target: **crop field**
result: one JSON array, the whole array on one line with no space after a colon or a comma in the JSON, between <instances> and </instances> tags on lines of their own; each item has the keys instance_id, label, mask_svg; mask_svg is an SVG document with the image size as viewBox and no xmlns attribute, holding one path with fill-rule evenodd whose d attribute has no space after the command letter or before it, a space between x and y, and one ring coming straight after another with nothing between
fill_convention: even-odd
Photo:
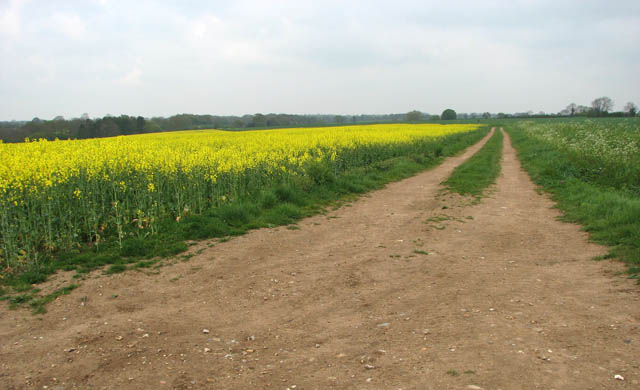
<instances>
[{"instance_id":1,"label":"crop field","mask_svg":"<svg viewBox=\"0 0 640 390\"><path fill-rule=\"evenodd\" d=\"M640 196L640 123L633 119L601 119L599 120L587 120L558 122L544 121L540 122L528 121L519 122L514 126L514 130L522 131L526 136L548 145L564 154L570 164L566 165L564 175L568 177L575 177L590 182L631 192Z\"/></svg>"},{"instance_id":2,"label":"crop field","mask_svg":"<svg viewBox=\"0 0 640 390\"><path fill-rule=\"evenodd\" d=\"M18 144L0 144L0 259L5 270L10 272L38 262L49 253L81 247L87 243L97 248L110 236L122 249L124 239L133 236L143 239L162 230L160 221L169 219L179 221L190 215L197 215L240 198L264 196L265 191L277 185L294 185L304 190L316 185L329 184L354 168L368 167L377 162L412 155L425 159L438 159L449 141L453 142L463 135L478 129L479 125L420 125L398 124L237 132L210 130L173 132L100 139L46 142L42 140ZM280 193L276 199L262 199L263 207L273 207L277 202L288 203L287 194ZM216 229L210 229L209 235L216 235Z\"/></svg>"}]
</instances>

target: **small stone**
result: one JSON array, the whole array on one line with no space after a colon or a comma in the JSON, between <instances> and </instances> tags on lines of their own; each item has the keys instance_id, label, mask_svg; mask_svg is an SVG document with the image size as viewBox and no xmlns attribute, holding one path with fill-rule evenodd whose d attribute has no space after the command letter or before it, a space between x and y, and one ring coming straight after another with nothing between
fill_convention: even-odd
<instances>
[{"instance_id":1,"label":"small stone","mask_svg":"<svg viewBox=\"0 0 640 390\"><path fill-rule=\"evenodd\" d=\"M617 373L614 377L614 379L622 381L626 380L624 378L624 377L618 374Z\"/></svg>"},{"instance_id":2,"label":"small stone","mask_svg":"<svg viewBox=\"0 0 640 390\"><path fill-rule=\"evenodd\" d=\"M367 377L366 382L372 382L373 378L368 378Z\"/></svg>"},{"instance_id":3,"label":"small stone","mask_svg":"<svg viewBox=\"0 0 640 390\"><path fill-rule=\"evenodd\" d=\"M370 370L375 369L376 367L372 365L369 364L365 364L364 367L365 369Z\"/></svg>"},{"instance_id":4,"label":"small stone","mask_svg":"<svg viewBox=\"0 0 640 390\"><path fill-rule=\"evenodd\" d=\"M208 334L211 332L207 329L203 329L202 332L204 334Z\"/></svg>"},{"instance_id":5,"label":"small stone","mask_svg":"<svg viewBox=\"0 0 640 390\"><path fill-rule=\"evenodd\" d=\"M141 337L146 338L150 337L149 336L149 335L150 334L146 333Z\"/></svg>"},{"instance_id":6,"label":"small stone","mask_svg":"<svg viewBox=\"0 0 640 390\"><path fill-rule=\"evenodd\" d=\"M472 390L483 390L483 388L476 385L469 385L465 387L467 388L465 389Z\"/></svg>"},{"instance_id":7,"label":"small stone","mask_svg":"<svg viewBox=\"0 0 640 390\"><path fill-rule=\"evenodd\" d=\"M336 355L337 358L341 358L346 357L346 354L342 353L338 353L340 354Z\"/></svg>"},{"instance_id":8,"label":"small stone","mask_svg":"<svg viewBox=\"0 0 640 390\"><path fill-rule=\"evenodd\" d=\"M389 327L390 325L390 323L386 322L382 323L381 323L376 326L378 327Z\"/></svg>"},{"instance_id":9,"label":"small stone","mask_svg":"<svg viewBox=\"0 0 640 390\"><path fill-rule=\"evenodd\" d=\"M205 352L203 353L207 353L211 351L211 349L206 347L205 347L203 351Z\"/></svg>"},{"instance_id":10,"label":"small stone","mask_svg":"<svg viewBox=\"0 0 640 390\"><path fill-rule=\"evenodd\" d=\"M118 336L117 335L116 340L120 341L123 340L123 336Z\"/></svg>"}]
</instances>

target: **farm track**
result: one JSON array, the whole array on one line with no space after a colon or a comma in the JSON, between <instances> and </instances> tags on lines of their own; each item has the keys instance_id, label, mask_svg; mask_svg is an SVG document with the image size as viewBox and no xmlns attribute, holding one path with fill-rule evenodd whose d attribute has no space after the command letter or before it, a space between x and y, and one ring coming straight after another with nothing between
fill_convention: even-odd
<instances>
[{"instance_id":1,"label":"farm track","mask_svg":"<svg viewBox=\"0 0 640 390\"><path fill-rule=\"evenodd\" d=\"M590 243L578 226L557 221L559 213L548 198L537 194L505 135L502 173L491 195L476 205L461 197L442 193L439 185L456 167L480 148L481 143L435 168L372 193L340 209L299 222L300 230L262 229L207 248L189 260L160 269L157 275L134 272L85 280L80 288L50 304L46 315L35 317L25 310L0 312L0 388L97 389L235 389L254 388L295 389L628 389L640 387L640 296L637 285L617 274L624 267L614 262L594 262L592 257L606 253L605 248Z\"/></svg>"}]
</instances>

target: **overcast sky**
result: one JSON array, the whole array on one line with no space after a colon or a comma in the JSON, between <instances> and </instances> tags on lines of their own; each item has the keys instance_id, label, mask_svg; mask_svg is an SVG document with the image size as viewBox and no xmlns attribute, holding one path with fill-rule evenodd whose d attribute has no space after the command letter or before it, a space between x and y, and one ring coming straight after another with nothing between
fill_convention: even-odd
<instances>
[{"instance_id":1,"label":"overcast sky","mask_svg":"<svg viewBox=\"0 0 640 390\"><path fill-rule=\"evenodd\" d=\"M399 113L415 109L435 114L450 106L459 112L505 112L536 111L557 112L572 102L587 105L597 96L610 96L619 111L628 100L640 105L640 0L544 0L354 1L257 0L236 1L0 0L0 120L81 116L85 112L94 117L112 114L167 116L179 113L216 114L275 113Z\"/></svg>"}]
</instances>

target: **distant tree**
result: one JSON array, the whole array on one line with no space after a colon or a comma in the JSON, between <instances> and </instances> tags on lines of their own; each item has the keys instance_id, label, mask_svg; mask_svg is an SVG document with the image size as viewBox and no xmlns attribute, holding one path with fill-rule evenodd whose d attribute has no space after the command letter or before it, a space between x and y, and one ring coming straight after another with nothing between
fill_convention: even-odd
<instances>
[{"instance_id":1,"label":"distant tree","mask_svg":"<svg viewBox=\"0 0 640 390\"><path fill-rule=\"evenodd\" d=\"M90 119L89 114L87 113L83 113L80 118L82 120L86 120Z\"/></svg>"},{"instance_id":2,"label":"distant tree","mask_svg":"<svg viewBox=\"0 0 640 390\"><path fill-rule=\"evenodd\" d=\"M612 109L614 104L611 98L604 96L596 99L592 101L591 106L592 111L595 116L601 116L605 115Z\"/></svg>"},{"instance_id":3,"label":"distant tree","mask_svg":"<svg viewBox=\"0 0 640 390\"><path fill-rule=\"evenodd\" d=\"M336 115L335 118L335 122L340 124L345 123L346 120L344 116L340 115Z\"/></svg>"},{"instance_id":4,"label":"distant tree","mask_svg":"<svg viewBox=\"0 0 640 390\"><path fill-rule=\"evenodd\" d=\"M589 107L582 105L578 105L576 108L575 114L585 114L589 111Z\"/></svg>"},{"instance_id":5,"label":"distant tree","mask_svg":"<svg viewBox=\"0 0 640 390\"><path fill-rule=\"evenodd\" d=\"M167 130L178 130L193 129L193 121L191 116L186 114L178 114L180 115L175 115L169 118L167 122Z\"/></svg>"},{"instance_id":6,"label":"distant tree","mask_svg":"<svg viewBox=\"0 0 640 390\"><path fill-rule=\"evenodd\" d=\"M412 111L411 111L406 114L407 118L407 121L411 122L415 122L420 121L422 117L422 113L420 111L414 110Z\"/></svg>"},{"instance_id":7,"label":"distant tree","mask_svg":"<svg viewBox=\"0 0 640 390\"><path fill-rule=\"evenodd\" d=\"M440 115L431 115L430 118L431 120L436 121L440 120L441 119Z\"/></svg>"},{"instance_id":8,"label":"distant tree","mask_svg":"<svg viewBox=\"0 0 640 390\"><path fill-rule=\"evenodd\" d=\"M63 121L65 120L63 116L61 115L57 115L59 116L54 117L53 121L54 121L58 122Z\"/></svg>"},{"instance_id":9,"label":"distant tree","mask_svg":"<svg viewBox=\"0 0 640 390\"><path fill-rule=\"evenodd\" d=\"M623 111L629 116L633 117L637 115L638 111L638 107L632 102L629 102L624 106L624 110Z\"/></svg>"},{"instance_id":10,"label":"distant tree","mask_svg":"<svg viewBox=\"0 0 640 390\"><path fill-rule=\"evenodd\" d=\"M266 119L264 115L260 113L255 113L257 114L253 115L252 123L252 127L266 127L267 124Z\"/></svg>"},{"instance_id":11,"label":"distant tree","mask_svg":"<svg viewBox=\"0 0 640 390\"><path fill-rule=\"evenodd\" d=\"M137 133L141 133L145 132L145 121L144 117L140 116L139 115L136 119L136 131Z\"/></svg>"},{"instance_id":12,"label":"distant tree","mask_svg":"<svg viewBox=\"0 0 640 390\"><path fill-rule=\"evenodd\" d=\"M145 123L143 132L147 133L160 132L164 130L161 127L155 120L151 119L152 120L145 120Z\"/></svg>"},{"instance_id":13,"label":"distant tree","mask_svg":"<svg viewBox=\"0 0 640 390\"><path fill-rule=\"evenodd\" d=\"M497 114L497 117L500 119L504 119L506 117L505 113L500 112L500 113Z\"/></svg>"},{"instance_id":14,"label":"distant tree","mask_svg":"<svg viewBox=\"0 0 640 390\"><path fill-rule=\"evenodd\" d=\"M482 114L482 118L485 119L489 119L491 116L492 115L488 112L486 112Z\"/></svg>"},{"instance_id":15,"label":"distant tree","mask_svg":"<svg viewBox=\"0 0 640 390\"><path fill-rule=\"evenodd\" d=\"M446 109L442 112L441 116L442 120L453 120L457 119L457 115L455 111L452 109Z\"/></svg>"},{"instance_id":16,"label":"distant tree","mask_svg":"<svg viewBox=\"0 0 640 390\"><path fill-rule=\"evenodd\" d=\"M566 108L567 111L570 116L574 116L576 113L577 105L574 103L570 103Z\"/></svg>"},{"instance_id":17,"label":"distant tree","mask_svg":"<svg viewBox=\"0 0 640 390\"><path fill-rule=\"evenodd\" d=\"M98 125L97 137L108 137L120 135L121 131L118 125L115 120L111 117L106 117Z\"/></svg>"}]
</instances>

